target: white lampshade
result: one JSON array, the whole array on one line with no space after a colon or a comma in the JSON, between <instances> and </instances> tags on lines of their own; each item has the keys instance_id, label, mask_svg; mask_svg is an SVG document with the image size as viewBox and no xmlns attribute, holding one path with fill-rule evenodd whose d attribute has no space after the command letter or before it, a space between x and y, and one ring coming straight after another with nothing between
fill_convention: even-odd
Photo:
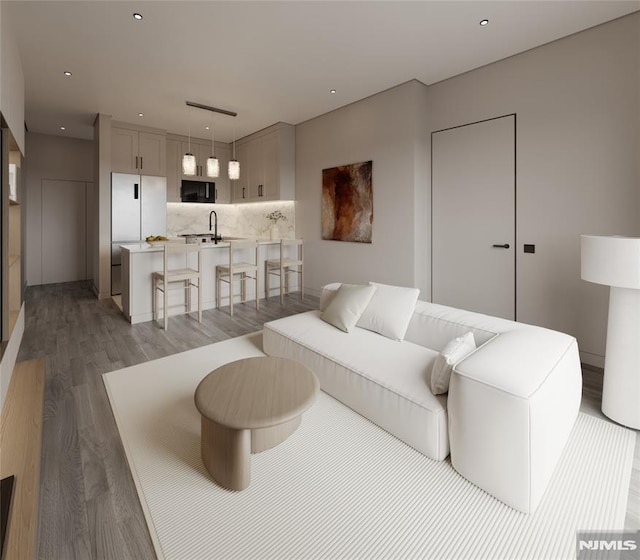
<instances>
[{"instance_id":1,"label":"white lampshade","mask_svg":"<svg viewBox=\"0 0 640 560\"><path fill-rule=\"evenodd\" d=\"M581 278L587 281L621 288L640 289L640 237L634 237L594 235L581 235Z\"/></svg>"},{"instance_id":2,"label":"white lampshade","mask_svg":"<svg viewBox=\"0 0 640 560\"><path fill-rule=\"evenodd\" d=\"M207 176L213 178L217 178L219 175L219 160L212 156L207 159Z\"/></svg>"},{"instance_id":3,"label":"white lampshade","mask_svg":"<svg viewBox=\"0 0 640 560\"><path fill-rule=\"evenodd\" d=\"M196 175L196 160L194 155L190 153L186 153L182 159L182 173L185 175Z\"/></svg>"},{"instance_id":4,"label":"white lampshade","mask_svg":"<svg viewBox=\"0 0 640 560\"><path fill-rule=\"evenodd\" d=\"M234 180L238 180L240 177L240 165L238 161L236 160L230 160L228 166L228 171L229 179Z\"/></svg>"}]
</instances>

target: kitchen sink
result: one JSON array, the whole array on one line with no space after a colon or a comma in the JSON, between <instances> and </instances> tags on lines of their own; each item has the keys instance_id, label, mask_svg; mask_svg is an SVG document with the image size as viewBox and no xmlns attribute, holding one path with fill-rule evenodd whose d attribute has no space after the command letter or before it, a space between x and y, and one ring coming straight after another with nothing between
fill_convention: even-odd
<instances>
[{"instance_id":1,"label":"kitchen sink","mask_svg":"<svg viewBox=\"0 0 640 560\"><path fill-rule=\"evenodd\" d=\"M179 237L185 237L188 244L189 243L215 243L215 238L212 232L208 232L206 233L199 233L179 234ZM217 241L222 242L234 240L241 240L246 239L241 237L222 236L218 233Z\"/></svg>"}]
</instances>

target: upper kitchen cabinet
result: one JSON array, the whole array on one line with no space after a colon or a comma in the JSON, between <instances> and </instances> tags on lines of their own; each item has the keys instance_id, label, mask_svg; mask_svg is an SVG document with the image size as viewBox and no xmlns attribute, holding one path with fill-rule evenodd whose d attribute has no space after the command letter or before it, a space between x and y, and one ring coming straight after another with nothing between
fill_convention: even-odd
<instances>
[{"instance_id":1,"label":"upper kitchen cabinet","mask_svg":"<svg viewBox=\"0 0 640 560\"><path fill-rule=\"evenodd\" d=\"M166 176L166 159L167 155L166 134L156 133L138 129L118 126L112 126L112 150L112 172L159 176Z\"/></svg>"},{"instance_id":2,"label":"upper kitchen cabinet","mask_svg":"<svg viewBox=\"0 0 640 560\"><path fill-rule=\"evenodd\" d=\"M283 123L279 123L238 141L236 149L237 158L240 163L240 180L234 181L233 194L233 202L248 202L282 200L295 200L295 126Z\"/></svg>"},{"instance_id":3,"label":"upper kitchen cabinet","mask_svg":"<svg viewBox=\"0 0 640 560\"><path fill-rule=\"evenodd\" d=\"M226 145L223 147L219 147L216 143L215 156L219 159L220 171L219 177L210 180L215 181L216 195L216 202L221 203L230 203L232 198L231 192L230 181L228 177L228 163L230 159L231 149Z\"/></svg>"},{"instance_id":4,"label":"upper kitchen cabinet","mask_svg":"<svg viewBox=\"0 0 640 560\"><path fill-rule=\"evenodd\" d=\"M166 173L167 183L167 202L181 202L180 192L181 182L181 141L168 137L166 142L167 148L166 163L167 169Z\"/></svg>"}]
</instances>

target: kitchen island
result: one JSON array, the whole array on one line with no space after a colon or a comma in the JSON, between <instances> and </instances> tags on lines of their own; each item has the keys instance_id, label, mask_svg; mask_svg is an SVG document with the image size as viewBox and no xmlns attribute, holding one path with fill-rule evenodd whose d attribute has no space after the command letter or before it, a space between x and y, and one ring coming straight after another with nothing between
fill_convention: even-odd
<instances>
[{"instance_id":1,"label":"kitchen island","mask_svg":"<svg viewBox=\"0 0 640 560\"><path fill-rule=\"evenodd\" d=\"M152 320L152 273L163 269L163 248L161 243L143 243L122 244L122 304L123 312L129 321L133 324ZM215 276L216 265L229 263L229 242L222 241L217 244L204 242L201 246L202 254L202 280L201 293L203 310L215 308L216 295ZM264 260L279 258L279 240L259 240L259 273L258 294L260 298L264 298ZM169 291L169 316L186 312L184 290L177 289ZM170 255L170 268L183 268L188 266L197 269L197 253L181 255ZM247 280L247 300L253 300L255 296L255 283ZM221 305L228 306L228 284L222 283ZM291 274L290 291L298 290L298 274ZM197 293L194 287L191 299L193 311L197 311ZM271 280L271 295L278 293L278 283L276 279ZM234 304L240 301L239 288L234 288ZM239 256L250 263L253 259L252 249L245 257ZM161 308L158 315L162 316L163 312ZM183 241L170 241L178 244Z\"/></svg>"}]
</instances>

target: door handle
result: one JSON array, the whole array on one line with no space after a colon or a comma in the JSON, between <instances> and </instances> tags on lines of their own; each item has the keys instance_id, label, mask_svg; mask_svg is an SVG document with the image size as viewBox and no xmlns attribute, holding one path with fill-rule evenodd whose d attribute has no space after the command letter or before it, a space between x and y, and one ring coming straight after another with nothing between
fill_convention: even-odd
<instances>
[{"instance_id":1,"label":"door handle","mask_svg":"<svg viewBox=\"0 0 640 560\"><path fill-rule=\"evenodd\" d=\"M508 244L493 244L493 248L500 248L509 249L510 247L511 246L507 243Z\"/></svg>"}]
</instances>

